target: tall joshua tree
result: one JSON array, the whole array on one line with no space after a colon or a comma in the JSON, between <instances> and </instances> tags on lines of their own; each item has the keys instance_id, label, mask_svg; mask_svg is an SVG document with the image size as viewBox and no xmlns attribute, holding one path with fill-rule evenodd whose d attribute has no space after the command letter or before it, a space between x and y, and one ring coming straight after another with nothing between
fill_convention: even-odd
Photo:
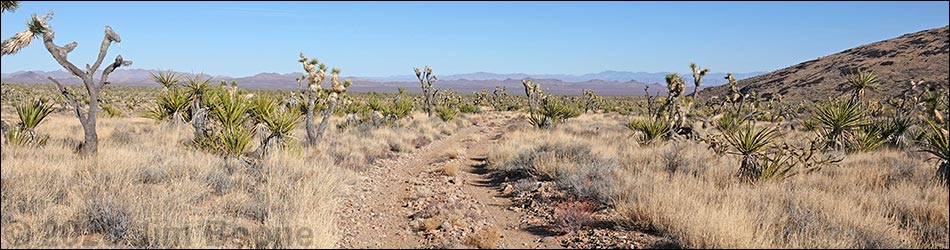
<instances>
[{"instance_id":1,"label":"tall joshua tree","mask_svg":"<svg viewBox=\"0 0 950 250\"><path fill-rule=\"evenodd\" d=\"M683 112L680 101L680 97L683 93L685 89L685 83L679 75L675 73L667 74L665 78L667 84L668 96L665 104L662 110L667 111L667 120L673 123L677 126Z\"/></svg>"},{"instance_id":2,"label":"tall joshua tree","mask_svg":"<svg viewBox=\"0 0 950 250\"><path fill-rule=\"evenodd\" d=\"M685 109L679 118L676 125L679 126L683 126L685 123L685 117L690 111L692 107L698 100L698 91L700 87L703 77L709 72L709 68L704 68L700 70L698 66L694 63L689 64L693 74L694 91L690 95L689 102L686 106Z\"/></svg>"},{"instance_id":3,"label":"tall joshua tree","mask_svg":"<svg viewBox=\"0 0 950 250\"><path fill-rule=\"evenodd\" d=\"M41 18L34 15L28 25L28 29L15 35L12 40L3 41L3 55L8 54L8 44L13 54L28 43L33 37L41 35L45 46L55 60L71 74L81 79L89 97L89 104L85 112L75 97L62 84L52 77L47 78L55 83L68 102L75 108L75 112L84 130L84 140L79 149L80 155L96 155L98 147L98 138L96 130L96 124L99 108L99 96L105 85L110 84L108 77L113 71L122 66L129 66L133 62L124 60L121 55L117 56L113 62L107 64L97 81L93 77L102 64L112 42L121 43L120 36L112 30L111 26L105 26L105 33L96 62L92 65L86 64L85 71L79 68L67 59L67 55L75 49L78 44L75 41L60 47L53 42L55 35L53 28L46 23L54 12L50 11Z\"/></svg>"},{"instance_id":4,"label":"tall joshua tree","mask_svg":"<svg viewBox=\"0 0 950 250\"><path fill-rule=\"evenodd\" d=\"M305 122L307 134L308 144L312 146L317 144L322 138L339 97L345 93L346 89L350 86L351 82L347 80L340 83L339 74L341 69L335 68L331 70L331 88L326 90L321 89L321 83L325 80L327 68L325 64L319 62L316 58L308 59L301 52L299 61L303 64L304 69L307 73L300 81L306 80L308 84L306 91L305 89L307 101L306 107ZM313 113L316 102L318 91L330 91L327 95L327 106L324 111L324 117L316 131L313 130Z\"/></svg>"},{"instance_id":5,"label":"tall joshua tree","mask_svg":"<svg viewBox=\"0 0 950 250\"><path fill-rule=\"evenodd\" d=\"M320 86L325 78L326 65L319 62L317 58L307 59L302 52L300 55L300 59L297 61L302 62L306 75L299 80L307 82L307 87L304 89L306 101L305 126L307 134L307 143L311 146L316 145L317 141L317 135L314 129L314 121L313 114L318 92L321 88Z\"/></svg>"},{"instance_id":6,"label":"tall joshua tree","mask_svg":"<svg viewBox=\"0 0 950 250\"><path fill-rule=\"evenodd\" d=\"M694 90L693 91L690 96L695 101L698 97L698 91L701 84L701 82L704 76L709 72L709 68L703 68L701 71L699 68L695 63L691 63L690 66L693 73Z\"/></svg>"},{"instance_id":7,"label":"tall joshua tree","mask_svg":"<svg viewBox=\"0 0 950 250\"><path fill-rule=\"evenodd\" d=\"M438 81L437 77L432 74L432 69L426 65L423 71L418 68L414 68L415 74L416 74L424 93L424 102L425 110L428 116L432 118L436 100L435 97L439 89L434 89L432 85Z\"/></svg>"}]
</instances>

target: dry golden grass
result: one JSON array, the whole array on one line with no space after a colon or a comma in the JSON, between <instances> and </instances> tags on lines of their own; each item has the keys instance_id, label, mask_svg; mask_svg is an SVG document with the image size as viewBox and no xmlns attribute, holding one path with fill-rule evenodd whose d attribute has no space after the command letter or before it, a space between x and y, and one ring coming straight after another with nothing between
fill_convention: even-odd
<instances>
[{"instance_id":1,"label":"dry golden grass","mask_svg":"<svg viewBox=\"0 0 950 250\"><path fill-rule=\"evenodd\" d=\"M443 165L442 170L442 171L444 175L453 177L458 175L460 170L458 163L452 162Z\"/></svg>"},{"instance_id":2,"label":"dry golden grass","mask_svg":"<svg viewBox=\"0 0 950 250\"><path fill-rule=\"evenodd\" d=\"M488 226L483 228L476 232L467 239L466 244L470 246L476 247L480 249L491 249L495 248L500 237L499 233L493 226Z\"/></svg>"},{"instance_id":3,"label":"dry golden grass","mask_svg":"<svg viewBox=\"0 0 950 250\"><path fill-rule=\"evenodd\" d=\"M362 131L353 128L342 132L332 128L323 143L316 148L294 147L274 153L257 163L250 165L235 159L227 159L186 146L193 137L191 126L175 127L144 118L105 118L99 120L100 151L96 158L82 159L72 151L82 139L82 131L77 119L66 112L53 113L38 129L37 133L50 135L49 144L39 148L2 145L2 218L3 234L0 238L3 247L131 247L152 248L217 247L267 248L278 247L303 248L333 248L339 236L335 221L339 198L345 194L345 186L356 174L353 170L364 169L380 157L385 157L397 148L403 152L413 151L412 140L423 134L437 134L441 131L453 132L465 123L435 123L416 114L410 125L398 128L384 128ZM305 132L299 127L293 135L302 139ZM5 112L2 119L9 121L17 118ZM342 120L335 117L330 126Z\"/></svg>"},{"instance_id":4,"label":"dry golden grass","mask_svg":"<svg viewBox=\"0 0 950 250\"><path fill-rule=\"evenodd\" d=\"M654 145L639 145L621 124L628 119L618 115L582 115L550 131L530 129L527 125L515 127L492 147L489 157L490 166L496 168L514 160L517 155L546 143L561 145L571 144L586 145L598 156L618 160L620 165L615 174L617 178L611 185L620 189L614 200L618 211L624 215L627 223L651 227L669 235L685 247L696 248L947 248L950 237L948 189L932 180L936 168L925 155L889 150L850 155L837 167L827 167L815 173L799 175L783 181L764 182L754 185L739 183L734 176L738 166L738 157L731 155L718 155L703 144L694 141L661 143ZM579 165L550 163L539 159L533 162L546 172L570 171ZM804 134L786 135L787 140L800 139Z\"/></svg>"}]
</instances>

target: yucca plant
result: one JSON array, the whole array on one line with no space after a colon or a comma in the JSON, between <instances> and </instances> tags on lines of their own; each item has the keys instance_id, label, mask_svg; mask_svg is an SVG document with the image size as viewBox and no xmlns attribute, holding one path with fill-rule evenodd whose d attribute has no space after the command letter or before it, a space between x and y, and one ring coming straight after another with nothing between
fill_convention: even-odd
<instances>
[{"instance_id":1,"label":"yucca plant","mask_svg":"<svg viewBox=\"0 0 950 250\"><path fill-rule=\"evenodd\" d=\"M763 173L760 167L759 160L764 154L766 150L770 149L780 133L777 128L767 127L758 130L753 124L749 124L734 131L733 133L725 134L725 139L731 147L731 153L736 154L741 156L740 167L737 173L738 178L748 181L753 182Z\"/></svg>"},{"instance_id":2,"label":"yucca plant","mask_svg":"<svg viewBox=\"0 0 950 250\"><path fill-rule=\"evenodd\" d=\"M29 133L33 134L34 129L52 112L52 105L40 100L34 100L28 104L21 104L16 106L16 111L20 120L19 126L25 129Z\"/></svg>"},{"instance_id":3,"label":"yucca plant","mask_svg":"<svg viewBox=\"0 0 950 250\"><path fill-rule=\"evenodd\" d=\"M459 104L459 111L461 111L463 113L473 114L476 113L477 108L475 104L466 102L464 103Z\"/></svg>"},{"instance_id":4,"label":"yucca plant","mask_svg":"<svg viewBox=\"0 0 950 250\"><path fill-rule=\"evenodd\" d=\"M174 123L185 123L189 118L188 108L189 106L189 101L187 93L183 90L179 88L172 88L167 91L160 93L156 96L156 105L152 108L146 111L145 117L151 118L160 121L170 121Z\"/></svg>"},{"instance_id":5,"label":"yucca plant","mask_svg":"<svg viewBox=\"0 0 950 250\"><path fill-rule=\"evenodd\" d=\"M164 90L170 89L174 87L179 84L179 79L178 75L174 72L170 70L164 71L159 70L158 73L150 73L152 80L164 86Z\"/></svg>"},{"instance_id":6,"label":"yucca plant","mask_svg":"<svg viewBox=\"0 0 950 250\"><path fill-rule=\"evenodd\" d=\"M453 120L459 111L455 108L449 107L440 106L435 109L437 115L441 120L445 121L449 121Z\"/></svg>"},{"instance_id":7,"label":"yucca plant","mask_svg":"<svg viewBox=\"0 0 950 250\"><path fill-rule=\"evenodd\" d=\"M8 142L15 145L44 145L49 136L44 136L38 139L35 129L52 111L52 105L40 100L34 100L27 104L18 104L15 106L20 122L7 130L5 135L3 135Z\"/></svg>"},{"instance_id":8,"label":"yucca plant","mask_svg":"<svg viewBox=\"0 0 950 250\"><path fill-rule=\"evenodd\" d=\"M894 147L901 148L905 148L908 144L908 140L907 138L912 127L914 127L914 122L910 115L896 114L898 115L893 116L882 122L880 127L882 136L886 141L886 143Z\"/></svg>"},{"instance_id":9,"label":"yucca plant","mask_svg":"<svg viewBox=\"0 0 950 250\"><path fill-rule=\"evenodd\" d=\"M225 92L221 92L218 96L218 103L213 108L211 114L212 119L218 123L222 128L232 128L244 125L247 121L250 106L242 96Z\"/></svg>"},{"instance_id":10,"label":"yucca plant","mask_svg":"<svg viewBox=\"0 0 950 250\"><path fill-rule=\"evenodd\" d=\"M563 101L547 96L543 96L539 106L539 107L529 114L529 123L538 128L552 128L557 124L562 123L568 119L578 117L581 113L580 109Z\"/></svg>"},{"instance_id":11,"label":"yucca plant","mask_svg":"<svg viewBox=\"0 0 950 250\"><path fill-rule=\"evenodd\" d=\"M938 125L931 123L929 132L925 137L925 142L921 151L927 152L938 158L939 164L936 176L946 185L946 184L950 183L950 170L947 169L950 167L950 133L946 128L942 128Z\"/></svg>"},{"instance_id":12,"label":"yucca plant","mask_svg":"<svg viewBox=\"0 0 950 250\"><path fill-rule=\"evenodd\" d=\"M855 131L849 138L849 152L866 152L875 150L885 144L886 140L883 134L884 132L882 127L884 125L877 123L871 123L873 124L866 125Z\"/></svg>"},{"instance_id":13,"label":"yucca plant","mask_svg":"<svg viewBox=\"0 0 950 250\"><path fill-rule=\"evenodd\" d=\"M747 121L739 117L739 115L730 112L720 117L716 121L717 128L724 134L732 133Z\"/></svg>"},{"instance_id":14,"label":"yucca plant","mask_svg":"<svg viewBox=\"0 0 950 250\"><path fill-rule=\"evenodd\" d=\"M669 134L671 129L670 122L662 119L663 118L633 118L626 125L626 127L636 133L639 133L641 142L647 142L652 143L657 141Z\"/></svg>"},{"instance_id":15,"label":"yucca plant","mask_svg":"<svg viewBox=\"0 0 950 250\"><path fill-rule=\"evenodd\" d=\"M277 101L263 101L257 100L253 103L256 103L252 109L252 116L259 121L270 134L263 140L261 147L261 156L266 155L270 148L275 147L282 148L293 140L291 133L304 116L295 110L289 109L278 109Z\"/></svg>"},{"instance_id":16,"label":"yucca plant","mask_svg":"<svg viewBox=\"0 0 950 250\"><path fill-rule=\"evenodd\" d=\"M118 117L123 115L123 112L114 106L105 103L101 103L100 105L103 111L105 111L105 115L110 118Z\"/></svg>"},{"instance_id":17,"label":"yucca plant","mask_svg":"<svg viewBox=\"0 0 950 250\"><path fill-rule=\"evenodd\" d=\"M29 133L25 131L26 130L19 126L12 126L7 130L6 130L4 135L5 142L14 145L27 145L31 142L31 137Z\"/></svg>"},{"instance_id":18,"label":"yucca plant","mask_svg":"<svg viewBox=\"0 0 950 250\"><path fill-rule=\"evenodd\" d=\"M758 177L758 181L767 181L772 180L776 181L783 180L796 174L796 173L792 171L795 166L792 162L792 157L783 154L776 156L768 156L764 157L764 161L762 161L760 167L761 171Z\"/></svg>"},{"instance_id":19,"label":"yucca plant","mask_svg":"<svg viewBox=\"0 0 950 250\"><path fill-rule=\"evenodd\" d=\"M238 157L249 149L248 148L253 138L253 131L249 128L245 126L236 126L232 127L227 127L217 132L217 141L219 144L218 149L223 152L226 156L233 157Z\"/></svg>"},{"instance_id":20,"label":"yucca plant","mask_svg":"<svg viewBox=\"0 0 950 250\"><path fill-rule=\"evenodd\" d=\"M865 95L866 90L876 90L878 83L878 79L876 75L871 71L866 71L860 70L855 73L850 74L847 76L846 89L852 91L851 103L858 103Z\"/></svg>"},{"instance_id":21,"label":"yucca plant","mask_svg":"<svg viewBox=\"0 0 950 250\"><path fill-rule=\"evenodd\" d=\"M844 138L850 135L852 131L870 123L866 118L859 104L851 102L834 101L828 104L818 106L817 111L813 117L814 120L818 122L819 128L819 134L825 138L828 146L838 150L842 149L843 144L842 142Z\"/></svg>"}]
</instances>

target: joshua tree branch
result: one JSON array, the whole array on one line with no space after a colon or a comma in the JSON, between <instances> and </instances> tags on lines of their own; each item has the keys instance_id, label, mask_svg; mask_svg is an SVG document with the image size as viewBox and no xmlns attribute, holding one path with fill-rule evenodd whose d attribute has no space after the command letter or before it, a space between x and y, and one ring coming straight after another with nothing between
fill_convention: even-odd
<instances>
[{"instance_id":1,"label":"joshua tree branch","mask_svg":"<svg viewBox=\"0 0 950 250\"><path fill-rule=\"evenodd\" d=\"M103 40L101 44L100 51L98 55L97 61L96 61L91 68L87 66L88 74L91 75L100 67L107 53L108 49L113 41L117 42L121 42L120 37L112 30L110 26L105 26L105 32Z\"/></svg>"},{"instance_id":2,"label":"joshua tree branch","mask_svg":"<svg viewBox=\"0 0 950 250\"><path fill-rule=\"evenodd\" d=\"M86 117L82 113L79 105L74 96L70 93L67 90L60 82L55 79L51 77L46 77L51 81L56 84L61 93L72 106L74 106L76 114L81 123L86 123Z\"/></svg>"},{"instance_id":3,"label":"joshua tree branch","mask_svg":"<svg viewBox=\"0 0 950 250\"><path fill-rule=\"evenodd\" d=\"M115 62L106 67L101 76L100 82L98 86L97 85L97 90L101 90L106 84L109 84L108 79L109 75L116 69L122 66L130 66L132 63L132 61L124 61L121 55L118 55L115 60Z\"/></svg>"},{"instance_id":4,"label":"joshua tree branch","mask_svg":"<svg viewBox=\"0 0 950 250\"><path fill-rule=\"evenodd\" d=\"M69 43L64 47L56 45L53 41L54 37L54 33L52 29L50 29L43 34L44 40L44 44L48 50L57 62L71 73L76 76L84 79L86 77L90 77L90 75L85 74L80 68L76 66L72 63L68 61L67 57L67 53L71 52L75 48L77 44L76 42Z\"/></svg>"}]
</instances>

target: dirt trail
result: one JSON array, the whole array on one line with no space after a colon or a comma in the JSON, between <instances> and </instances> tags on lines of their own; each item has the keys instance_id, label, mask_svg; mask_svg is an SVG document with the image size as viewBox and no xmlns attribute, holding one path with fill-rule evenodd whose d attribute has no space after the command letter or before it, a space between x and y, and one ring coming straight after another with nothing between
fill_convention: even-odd
<instances>
[{"instance_id":1,"label":"dirt trail","mask_svg":"<svg viewBox=\"0 0 950 250\"><path fill-rule=\"evenodd\" d=\"M503 132L503 128L515 120L507 119L502 122L490 122L469 126L419 149L412 153L377 163L353 186L354 190L346 199L339 224L342 237L338 244L339 248L413 248L436 247L473 247L464 241L447 236L437 235L439 231L461 232L462 238L471 238L471 232L467 236L463 227L470 227L468 223L458 222L463 225L454 227L447 221L437 229L420 226L423 219L417 217L426 206L431 210L439 204L446 204L445 199L458 205L452 207L463 207L459 213L478 220L479 225L488 225L497 230L499 237L493 247L500 248L560 248L559 244L551 240L539 241L547 235L538 235L522 228L522 214L508 209L510 200L501 196L498 188L490 183L484 160L494 139ZM460 170L456 176L447 176L442 172L446 164L458 164ZM459 153L452 159L446 157L446 152L455 150ZM437 214L447 209L435 208Z\"/></svg>"}]
</instances>

